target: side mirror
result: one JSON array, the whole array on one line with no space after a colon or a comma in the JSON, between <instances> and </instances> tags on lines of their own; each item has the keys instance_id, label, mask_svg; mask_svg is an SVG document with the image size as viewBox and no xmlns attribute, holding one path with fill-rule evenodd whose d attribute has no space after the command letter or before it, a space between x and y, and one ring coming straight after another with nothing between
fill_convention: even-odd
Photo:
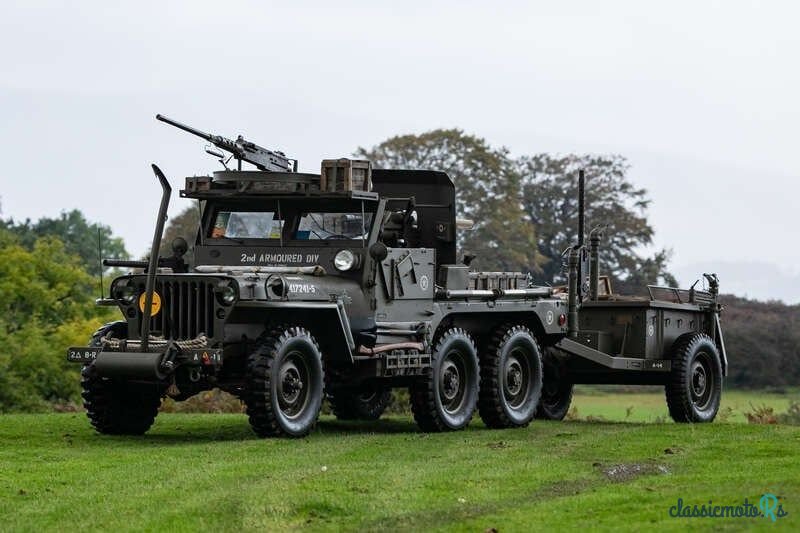
<instances>
[{"instance_id":1,"label":"side mirror","mask_svg":"<svg viewBox=\"0 0 800 533\"><path fill-rule=\"evenodd\" d=\"M188 244L186 240L181 237L177 237L172 241L171 246L173 253L175 257L181 257L187 253L188 249Z\"/></svg>"},{"instance_id":2,"label":"side mirror","mask_svg":"<svg viewBox=\"0 0 800 533\"><path fill-rule=\"evenodd\" d=\"M369 251L370 256L376 261L380 262L384 260L388 255L388 249L386 245L381 242L377 242L370 246Z\"/></svg>"}]
</instances>

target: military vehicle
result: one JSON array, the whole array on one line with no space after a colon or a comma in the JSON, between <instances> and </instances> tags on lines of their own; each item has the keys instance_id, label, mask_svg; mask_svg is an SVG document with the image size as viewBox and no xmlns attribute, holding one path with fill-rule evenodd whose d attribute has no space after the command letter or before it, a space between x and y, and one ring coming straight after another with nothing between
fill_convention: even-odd
<instances>
[{"instance_id":1,"label":"military vehicle","mask_svg":"<svg viewBox=\"0 0 800 533\"><path fill-rule=\"evenodd\" d=\"M719 319L718 282L709 274L710 291L651 287L650 299L615 296L598 269L602 228L591 231L589 247L584 244L583 174L580 178L580 240L567 251L569 284L563 288L535 285L529 276L518 272L473 272L457 255L457 232L472 224L456 218L455 185L445 173L433 170L374 169L367 160L323 160L320 174L298 173L296 161L241 138L234 140L201 132L160 115L156 118L207 140L225 168L208 176L187 177L180 196L198 201L201 217L190 267L186 259L188 243L176 238L171 257L158 257L171 189L161 170L152 165L163 191L149 261L107 261L103 264L135 270L112 281L109 295L97 304L119 307L123 319L101 327L86 346L68 348L67 359L82 364L83 397L90 422L102 434L142 434L151 426L165 395L180 401L217 386L243 400L251 426L258 436L303 436L313 429L326 397L339 419L377 419L388 405L392 388L408 387L413 416L422 431L458 430L468 425L476 410L488 428L525 427L534 417L560 419L567 413L574 383L632 383L665 385L670 414L678 422L708 422L717 414L727 364ZM236 170L227 166L235 158Z\"/></svg>"}]
</instances>

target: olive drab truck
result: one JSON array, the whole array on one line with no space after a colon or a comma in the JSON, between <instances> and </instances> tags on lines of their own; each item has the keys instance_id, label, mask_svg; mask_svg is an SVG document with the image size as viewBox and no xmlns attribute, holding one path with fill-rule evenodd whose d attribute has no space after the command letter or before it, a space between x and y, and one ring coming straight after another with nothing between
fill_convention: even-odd
<instances>
[{"instance_id":1,"label":"olive drab truck","mask_svg":"<svg viewBox=\"0 0 800 533\"><path fill-rule=\"evenodd\" d=\"M649 299L613 295L598 262L603 229L595 227L585 245L582 215L579 241L568 250L568 285L562 288L537 285L520 272L475 272L457 254L457 233L472 224L456 217L455 186L447 174L434 170L373 169L369 161L342 159L323 160L319 174L297 172L297 161L239 137L234 140L206 133L159 115L158 119L205 139L225 167L207 176L187 177L179 196L197 201L201 214L190 262L186 240L175 239L170 257L158 255L172 187L157 166L152 166L163 193L148 261L105 261L106 265L131 270L112 281L109 295L96 303L119 308L120 319L101 327L86 346L68 348L67 359L81 365L84 404L91 424L102 434L142 434L152 426L163 397L184 400L202 391L219 388L241 399L256 435L300 437L312 431L325 400L339 419L378 419L389 403L392 388L408 388L414 419L423 432L464 429L476 413L489 428L523 427L536 418L561 419L567 413L574 383L631 383L664 385L671 416L678 422L708 422L717 414L727 362L719 319L718 282L709 274L709 291L651 287ZM581 175L581 214L583 210L583 179Z\"/></svg>"}]
</instances>

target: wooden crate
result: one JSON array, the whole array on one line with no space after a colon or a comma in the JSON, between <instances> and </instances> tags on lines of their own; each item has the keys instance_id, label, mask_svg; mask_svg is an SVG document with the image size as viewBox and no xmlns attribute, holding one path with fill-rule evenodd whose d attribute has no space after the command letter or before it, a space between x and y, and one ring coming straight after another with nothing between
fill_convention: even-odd
<instances>
[{"instance_id":1,"label":"wooden crate","mask_svg":"<svg viewBox=\"0 0 800 533\"><path fill-rule=\"evenodd\" d=\"M354 190L369 191L372 189L371 175L371 162L367 160L354 160L344 158L340 159L327 159L322 161L321 168L321 190L324 192L338 192Z\"/></svg>"}]
</instances>

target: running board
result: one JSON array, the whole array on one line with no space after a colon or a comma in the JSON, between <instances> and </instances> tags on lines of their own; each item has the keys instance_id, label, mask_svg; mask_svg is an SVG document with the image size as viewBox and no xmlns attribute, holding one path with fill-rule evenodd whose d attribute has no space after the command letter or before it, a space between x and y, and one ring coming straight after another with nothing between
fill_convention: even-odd
<instances>
[{"instance_id":1,"label":"running board","mask_svg":"<svg viewBox=\"0 0 800 533\"><path fill-rule=\"evenodd\" d=\"M572 355L588 360L605 367L617 370L668 372L671 370L671 360L657 359L645 359L621 357L615 357L587 346L568 338L564 338L555 345L556 348Z\"/></svg>"}]
</instances>

